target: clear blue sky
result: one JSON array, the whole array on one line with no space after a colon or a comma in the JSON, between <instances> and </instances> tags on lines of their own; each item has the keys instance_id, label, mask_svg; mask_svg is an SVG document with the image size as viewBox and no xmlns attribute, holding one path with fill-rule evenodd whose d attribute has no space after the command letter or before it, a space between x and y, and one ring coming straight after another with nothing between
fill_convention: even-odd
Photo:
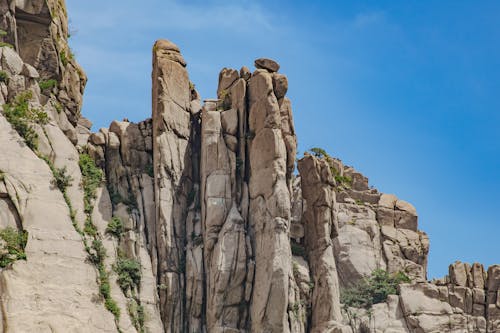
<instances>
[{"instance_id":1,"label":"clear blue sky","mask_svg":"<svg viewBox=\"0 0 500 333\"><path fill-rule=\"evenodd\" d=\"M429 277L446 275L448 264L456 260L489 264L500 263L500 28L499 23L500 1L396 1L254 1L91 0L67 0L73 33L70 44L89 77L82 113L94 122L94 128L107 127L112 120L126 117L133 121L139 121L150 116L151 47L156 39L167 37L181 47L192 80L204 98L215 97L219 69L225 67L252 66L254 58L269 57L278 60L290 83L288 96L292 99L300 152L315 146L322 147L368 176L371 184L386 193L393 193L415 205L419 213L420 228L428 233L431 239Z\"/></svg>"}]
</instances>

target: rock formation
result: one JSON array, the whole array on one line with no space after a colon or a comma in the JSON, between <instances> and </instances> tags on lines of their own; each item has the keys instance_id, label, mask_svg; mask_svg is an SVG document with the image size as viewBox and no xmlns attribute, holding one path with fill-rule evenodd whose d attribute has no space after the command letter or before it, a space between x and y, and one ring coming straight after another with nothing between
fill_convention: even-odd
<instances>
[{"instance_id":1,"label":"rock formation","mask_svg":"<svg viewBox=\"0 0 500 333\"><path fill-rule=\"evenodd\" d=\"M289 82L276 61L264 58L255 60L256 70L222 68L215 98L202 101L188 75L186 64L177 45L162 39L153 46L152 117L141 122L113 121L110 126L91 133L92 123L79 114L86 77L67 44L68 30L65 3L60 0L0 0L0 106L0 325L2 332L315 332L358 333L500 332L500 265L485 269L479 264L453 263L444 279L428 281L426 270L429 241L425 233L418 229L418 214L411 204L368 186L368 178L317 148L296 161L297 140L294 129L291 102L286 96ZM404 278L389 295L373 304L351 302L341 295L367 282L373 271Z\"/></svg>"}]
</instances>

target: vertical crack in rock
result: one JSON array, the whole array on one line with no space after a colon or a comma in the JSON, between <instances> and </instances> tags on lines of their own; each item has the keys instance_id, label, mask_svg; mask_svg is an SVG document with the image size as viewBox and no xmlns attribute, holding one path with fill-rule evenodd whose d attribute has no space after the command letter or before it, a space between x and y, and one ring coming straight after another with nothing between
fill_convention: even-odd
<instances>
[{"instance_id":1,"label":"vertical crack in rock","mask_svg":"<svg viewBox=\"0 0 500 333\"><path fill-rule=\"evenodd\" d=\"M209 332L243 329L247 324L249 294L247 283L251 280L253 272L248 269L251 253L247 231L246 211L248 206L248 195L242 193L248 189L243 183L243 176L245 172L245 138L244 133L246 121L246 80L240 79L237 70L223 69L219 77L218 101L207 101L202 112L201 143L201 170L202 223L204 230L204 257L206 273L206 292L207 328Z\"/></svg>"}]
</instances>

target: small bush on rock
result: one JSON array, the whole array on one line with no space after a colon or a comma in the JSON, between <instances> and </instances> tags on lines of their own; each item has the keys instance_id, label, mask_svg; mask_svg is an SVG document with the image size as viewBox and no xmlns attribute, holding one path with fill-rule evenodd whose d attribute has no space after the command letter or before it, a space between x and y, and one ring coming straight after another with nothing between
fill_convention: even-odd
<instances>
[{"instance_id":1,"label":"small bush on rock","mask_svg":"<svg viewBox=\"0 0 500 333\"><path fill-rule=\"evenodd\" d=\"M24 140L27 145L33 150L38 149L38 135L30 123L37 123L42 125L48 123L48 117L46 113L37 109L30 108L29 102L32 98L32 91L27 91L17 95L14 101L3 106L5 117Z\"/></svg>"},{"instance_id":2,"label":"small bush on rock","mask_svg":"<svg viewBox=\"0 0 500 333\"><path fill-rule=\"evenodd\" d=\"M341 302L346 308L350 307L363 308L369 309L374 304L385 302L387 299L388 295L394 295L398 294L397 286L402 283L406 283L411 282L410 278L401 272L391 275L386 270L378 269L373 271L371 275L367 277L353 286L342 291L341 294Z\"/></svg>"},{"instance_id":3,"label":"small bush on rock","mask_svg":"<svg viewBox=\"0 0 500 333\"><path fill-rule=\"evenodd\" d=\"M82 185L84 192L84 199L85 213L90 214L92 211L92 200L95 199L95 192L101 183L103 178L103 173L101 169L96 166L94 161L89 155L85 154L80 154L79 164L82 174Z\"/></svg>"},{"instance_id":4,"label":"small bush on rock","mask_svg":"<svg viewBox=\"0 0 500 333\"><path fill-rule=\"evenodd\" d=\"M313 155L314 156L319 158L328 157L329 157L329 155L324 149L315 147L316 148L311 148L310 151Z\"/></svg>"},{"instance_id":5,"label":"small bush on rock","mask_svg":"<svg viewBox=\"0 0 500 333\"><path fill-rule=\"evenodd\" d=\"M8 83L9 81L9 76L6 72L2 70L1 72L0 70L0 82Z\"/></svg>"},{"instance_id":6,"label":"small bush on rock","mask_svg":"<svg viewBox=\"0 0 500 333\"><path fill-rule=\"evenodd\" d=\"M138 304L134 299L133 299L128 302L127 307L132 323L139 333L144 333L145 311L143 306Z\"/></svg>"},{"instance_id":7,"label":"small bush on rock","mask_svg":"<svg viewBox=\"0 0 500 333\"><path fill-rule=\"evenodd\" d=\"M53 170L53 174L54 178L52 181L53 185L57 186L60 191L64 193L65 192L67 187L70 186L73 179L70 175L67 174L67 169L65 165L63 168L54 168Z\"/></svg>"},{"instance_id":8,"label":"small bush on rock","mask_svg":"<svg viewBox=\"0 0 500 333\"><path fill-rule=\"evenodd\" d=\"M14 47L12 44L4 42L0 42L0 47L8 47L13 49Z\"/></svg>"},{"instance_id":9,"label":"small bush on rock","mask_svg":"<svg viewBox=\"0 0 500 333\"><path fill-rule=\"evenodd\" d=\"M111 221L108 224L106 231L107 234L110 234L118 238L120 238L124 230L123 224L120 218L116 217L113 217Z\"/></svg>"},{"instance_id":10,"label":"small bush on rock","mask_svg":"<svg viewBox=\"0 0 500 333\"><path fill-rule=\"evenodd\" d=\"M39 82L39 86L42 91L54 89L53 88L58 85L56 84L58 83L56 80L52 79L48 80L41 81Z\"/></svg>"},{"instance_id":11,"label":"small bush on rock","mask_svg":"<svg viewBox=\"0 0 500 333\"><path fill-rule=\"evenodd\" d=\"M131 290L140 284L141 276L141 268L140 264L137 260L121 257L119 257L114 267L115 271L118 275L117 281L121 289L126 293L129 289Z\"/></svg>"},{"instance_id":12,"label":"small bush on rock","mask_svg":"<svg viewBox=\"0 0 500 333\"><path fill-rule=\"evenodd\" d=\"M0 237L3 242L3 247L0 254L0 267L4 268L14 261L19 260L26 260L26 255L24 251L27 243L28 233L25 231L18 231L10 227L8 227L0 231Z\"/></svg>"},{"instance_id":13,"label":"small bush on rock","mask_svg":"<svg viewBox=\"0 0 500 333\"><path fill-rule=\"evenodd\" d=\"M107 298L105 301L105 305L106 309L112 313L115 317L117 320L120 316L120 309L115 301L111 298Z\"/></svg>"}]
</instances>

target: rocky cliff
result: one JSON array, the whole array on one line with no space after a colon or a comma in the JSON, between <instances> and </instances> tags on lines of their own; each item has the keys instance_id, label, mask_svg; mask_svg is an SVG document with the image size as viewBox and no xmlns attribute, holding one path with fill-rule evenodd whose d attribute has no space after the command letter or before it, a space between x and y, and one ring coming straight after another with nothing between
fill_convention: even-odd
<instances>
[{"instance_id":1,"label":"rocky cliff","mask_svg":"<svg viewBox=\"0 0 500 333\"><path fill-rule=\"evenodd\" d=\"M273 59L256 59L255 70L222 68L215 98L202 101L189 77L183 57L175 44L161 39L153 45L151 117L139 123L116 121L92 134L90 121L80 115L86 75L76 62L67 43L68 31L65 3L61 0L0 0L0 106L0 321L3 332L339 332L343 333L448 332L500 332L500 265L485 269L479 264L453 263L447 277L428 282L426 270L429 241L425 233L419 230L417 212L411 204L370 187L367 178L317 147L297 160L291 101L286 97L288 82Z\"/></svg>"}]
</instances>

